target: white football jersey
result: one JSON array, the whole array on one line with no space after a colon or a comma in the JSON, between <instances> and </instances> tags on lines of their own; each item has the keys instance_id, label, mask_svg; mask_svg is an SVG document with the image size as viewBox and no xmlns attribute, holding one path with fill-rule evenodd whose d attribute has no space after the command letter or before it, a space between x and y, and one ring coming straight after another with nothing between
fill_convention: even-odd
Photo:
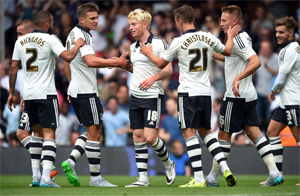
<instances>
[{"instance_id":1,"label":"white football jersey","mask_svg":"<svg viewBox=\"0 0 300 196\"><path fill-rule=\"evenodd\" d=\"M76 42L80 37L86 41L86 45L80 48L75 58L70 62L71 76L71 81L68 90L68 94L76 99L78 94L97 94L98 97L96 74L97 69L88 67L83 57L91 54L95 56L94 46L92 41L92 37L89 31L83 27L78 24L72 29L67 38L66 45L68 50L72 49L74 46L73 42Z\"/></svg>"},{"instance_id":2,"label":"white football jersey","mask_svg":"<svg viewBox=\"0 0 300 196\"><path fill-rule=\"evenodd\" d=\"M252 41L249 35L245 32L242 29L235 37L233 41L233 48L232 53L230 57L225 56L225 73L226 91L224 96L224 100L226 100L226 97L231 98L235 98L232 89L233 81L239 74L243 72L249 63L247 59L256 54L252 47ZM252 82L252 74L239 82L239 86L240 98L245 98L246 102L252 101L257 99L257 93L255 88Z\"/></svg>"},{"instance_id":3,"label":"white football jersey","mask_svg":"<svg viewBox=\"0 0 300 196\"><path fill-rule=\"evenodd\" d=\"M139 40L130 45L131 56L130 58L133 65L133 72L131 84L131 93L134 97L141 98L158 98L159 94L164 95L164 91L161 80L155 81L151 87L146 91L140 90L139 86L142 81L155 75L162 70L155 66L149 58L145 55L139 52L140 50L140 45ZM147 40L146 44L151 44L154 55L158 56L160 59L168 47L168 44L163 39L153 36L151 33Z\"/></svg>"},{"instance_id":4,"label":"white football jersey","mask_svg":"<svg viewBox=\"0 0 300 196\"><path fill-rule=\"evenodd\" d=\"M55 35L51 35L41 30L34 30L32 33L22 36L16 41L14 50L12 60L21 61L22 65L24 86L23 87L23 96L24 100L47 99L47 95L57 95L54 78L55 62L55 57L60 55L64 51L66 50L59 39Z\"/></svg>"},{"instance_id":5,"label":"white football jersey","mask_svg":"<svg viewBox=\"0 0 300 196\"><path fill-rule=\"evenodd\" d=\"M285 106L290 105L300 105L300 51L300 47L298 43L293 40L289 40L280 51L278 61L279 68L279 72L286 74L288 75L284 84L280 90L280 96L281 100L280 103L280 107L285 110Z\"/></svg>"},{"instance_id":6,"label":"white football jersey","mask_svg":"<svg viewBox=\"0 0 300 196\"><path fill-rule=\"evenodd\" d=\"M211 96L211 85L209 79L209 74L210 64L212 57L213 51L221 53L225 50L225 46L221 43L219 39L214 36L210 33L203 32L196 29L192 29L186 31L182 36L173 39L169 49L167 50L163 56L164 60L171 62L176 55L177 55L179 61L178 65L180 71L178 92L183 93L187 93L191 96Z\"/></svg>"}]
</instances>

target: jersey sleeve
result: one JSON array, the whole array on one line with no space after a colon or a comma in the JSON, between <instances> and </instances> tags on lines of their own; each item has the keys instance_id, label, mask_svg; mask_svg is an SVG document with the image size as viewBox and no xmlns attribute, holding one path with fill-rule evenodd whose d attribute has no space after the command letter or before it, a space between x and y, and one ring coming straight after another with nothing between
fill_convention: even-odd
<instances>
[{"instance_id":1,"label":"jersey sleeve","mask_svg":"<svg viewBox=\"0 0 300 196\"><path fill-rule=\"evenodd\" d=\"M179 45L177 43L176 37L172 42L168 50L166 50L162 56L162 58L169 62L171 62L178 53L179 51Z\"/></svg>"},{"instance_id":2,"label":"jersey sleeve","mask_svg":"<svg viewBox=\"0 0 300 196\"><path fill-rule=\"evenodd\" d=\"M163 57L163 56L166 50L167 51L169 47L169 46L166 41L162 39L161 41L163 42L160 44L159 45L158 51L159 49L158 53L159 51L159 58Z\"/></svg>"},{"instance_id":3,"label":"jersey sleeve","mask_svg":"<svg viewBox=\"0 0 300 196\"><path fill-rule=\"evenodd\" d=\"M289 74L294 64L297 59L298 55L299 54L293 51L289 50L287 52L286 50L284 54L280 54L278 60L279 68L279 72L287 74Z\"/></svg>"},{"instance_id":4,"label":"jersey sleeve","mask_svg":"<svg viewBox=\"0 0 300 196\"><path fill-rule=\"evenodd\" d=\"M20 57L17 47L18 47L17 44L18 41L16 41L13 52L12 60L20 61L21 60Z\"/></svg>"},{"instance_id":5,"label":"jersey sleeve","mask_svg":"<svg viewBox=\"0 0 300 196\"><path fill-rule=\"evenodd\" d=\"M50 46L52 50L56 55L57 56L59 56L62 52L66 50L66 49L61 42L58 37L57 37L53 35L52 34L50 42Z\"/></svg>"},{"instance_id":6,"label":"jersey sleeve","mask_svg":"<svg viewBox=\"0 0 300 196\"><path fill-rule=\"evenodd\" d=\"M221 41L217 38L215 36L215 42L213 50L217 53L221 53L224 52L225 48L225 45L221 43Z\"/></svg>"},{"instance_id":7,"label":"jersey sleeve","mask_svg":"<svg viewBox=\"0 0 300 196\"><path fill-rule=\"evenodd\" d=\"M238 55L246 61L252 56L256 54L252 47L252 42L248 40L244 36L240 36L239 34L234 38L233 43L233 50L235 50Z\"/></svg>"}]
</instances>

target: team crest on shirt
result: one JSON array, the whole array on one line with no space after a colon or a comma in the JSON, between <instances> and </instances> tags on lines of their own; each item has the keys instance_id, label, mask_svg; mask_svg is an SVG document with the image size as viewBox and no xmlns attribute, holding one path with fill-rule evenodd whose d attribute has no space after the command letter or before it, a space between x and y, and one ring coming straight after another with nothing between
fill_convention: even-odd
<instances>
[{"instance_id":1,"label":"team crest on shirt","mask_svg":"<svg viewBox=\"0 0 300 196\"><path fill-rule=\"evenodd\" d=\"M135 53L136 51L136 49L133 49L132 52Z\"/></svg>"}]
</instances>

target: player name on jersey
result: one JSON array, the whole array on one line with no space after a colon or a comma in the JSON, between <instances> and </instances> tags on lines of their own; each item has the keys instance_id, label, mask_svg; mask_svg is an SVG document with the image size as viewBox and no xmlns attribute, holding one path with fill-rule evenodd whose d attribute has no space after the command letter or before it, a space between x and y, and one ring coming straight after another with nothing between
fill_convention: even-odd
<instances>
[{"instance_id":1,"label":"player name on jersey","mask_svg":"<svg viewBox=\"0 0 300 196\"><path fill-rule=\"evenodd\" d=\"M203 35L201 35L203 36L199 35L195 34L197 35L193 35L187 38L186 41L185 40L181 46L181 48L185 50L193 43L197 41L201 41L207 43L211 48L214 44L214 42L211 42L211 39Z\"/></svg>"},{"instance_id":2,"label":"player name on jersey","mask_svg":"<svg viewBox=\"0 0 300 196\"><path fill-rule=\"evenodd\" d=\"M26 38L22 40L24 41L20 41L20 43L22 47L28 43L33 42L41 46L41 47L44 46L44 45L46 41L45 42L42 38L34 36L29 36L31 37L24 37Z\"/></svg>"}]
</instances>

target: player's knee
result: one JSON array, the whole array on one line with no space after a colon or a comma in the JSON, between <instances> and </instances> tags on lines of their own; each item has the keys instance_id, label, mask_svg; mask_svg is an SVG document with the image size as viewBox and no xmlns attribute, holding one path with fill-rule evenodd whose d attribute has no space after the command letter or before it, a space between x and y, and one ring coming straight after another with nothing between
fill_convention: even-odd
<instances>
[{"instance_id":1,"label":"player's knee","mask_svg":"<svg viewBox=\"0 0 300 196\"><path fill-rule=\"evenodd\" d=\"M156 142L157 138L158 137L148 136L147 136L146 140L148 144L152 145Z\"/></svg>"},{"instance_id":2,"label":"player's knee","mask_svg":"<svg viewBox=\"0 0 300 196\"><path fill-rule=\"evenodd\" d=\"M21 141L26 138L26 137L30 135L28 131L23 131L25 130L18 129L17 132L17 137L19 140L20 141Z\"/></svg>"}]
</instances>

